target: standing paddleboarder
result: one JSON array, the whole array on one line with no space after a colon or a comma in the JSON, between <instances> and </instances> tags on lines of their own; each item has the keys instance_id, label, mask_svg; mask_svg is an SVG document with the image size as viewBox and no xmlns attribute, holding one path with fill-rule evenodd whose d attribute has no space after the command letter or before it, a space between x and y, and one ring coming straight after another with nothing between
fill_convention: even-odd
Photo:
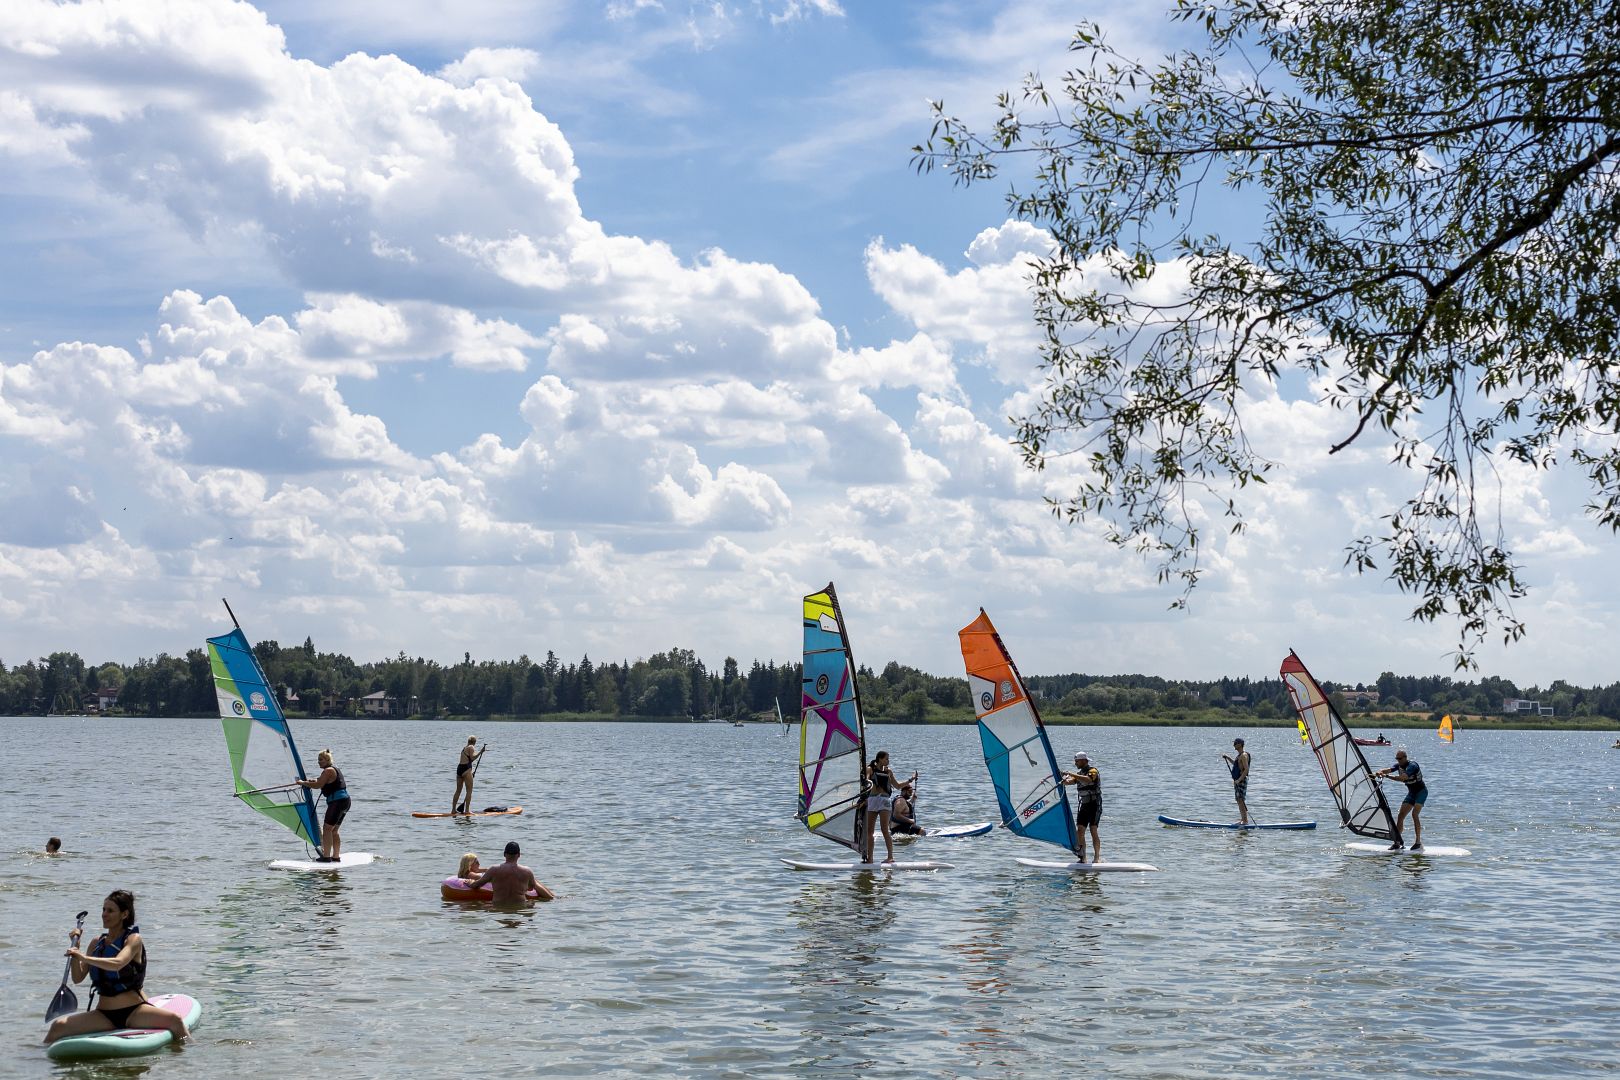
<instances>
[{"instance_id":1,"label":"standing paddleboarder","mask_svg":"<svg viewBox=\"0 0 1620 1080\"><path fill-rule=\"evenodd\" d=\"M477 764L481 758L483 751L476 750L477 736L469 736L466 745L462 748L456 770L456 784L451 813L469 813ZM461 796L465 788L465 801Z\"/></svg>"},{"instance_id":2,"label":"standing paddleboarder","mask_svg":"<svg viewBox=\"0 0 1620 1080\"><path fill-rule=\"evenodd\" d=\"M1245 744L1243 738L1236 738L1233 742L1234 755L1222 755L1223 760L1227 765L1231 774L1235 799L1240 812L1240 824L1245 825L1250 824L1246 804L1246 796L1251 760L1249 753L1244 749Z\"/></svg>"}]
</instances>

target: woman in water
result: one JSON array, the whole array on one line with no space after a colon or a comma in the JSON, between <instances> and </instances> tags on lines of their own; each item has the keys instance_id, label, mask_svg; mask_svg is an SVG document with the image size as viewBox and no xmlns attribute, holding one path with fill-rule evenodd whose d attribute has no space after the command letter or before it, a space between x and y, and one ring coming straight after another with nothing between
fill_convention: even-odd
<instances>
[{"instance_id":1,"label":"woman in water","mask_svg":"<svg viewBox=\"0 0 1620 1080\"><path fill-rule=\"evenodd\" d=\"M894 862L893 843L891 828L891 813L893 798L900 786L890 767L888 751L879 751L872 760L867 769L866 830L863 852L864 861L872 863L874 852L874 831L880 823L886 847L886 862ZM911 779L914 783L918 775L914 773Z\"/></svg>"},{"instance_id":2,"label":"woman in water","mask_svg":"<svg viewBox=\"0 0 1620 1080\"><path fill-rule=\"evenodd\" d=\"M456 771L456 784L452 804L452 814L470 812L470 807L475 769L479 754L475 749L477 736L470 736L461 751ZM466 794L464 803L462 797L463 788Z\"/></svg>"},{"instance_id":3,"label":"woman in water","mask_svg":"<svg viewBox=\"0 0 1620 1080\"><path fill-rule=\"evenodd\" d=\"M464 881L471 881L481 876L484 871L480 864L479 858L475 853L469 852L461 856L456 876Z\"/></svg>"},{"instance_id":4,"label":"woman in water","mask_svg":"<svg viewBox=\"0 0 1620 1080\"><path fill-rule=\"evenodd\" d=\"M96 1009L67 1014L53 1021L44 1038L47 1044L68 1036L130 1028L160 1028L168 1030L177 1042L190 1036L182 1016L149 1004L142 990L148 959L136 920L133 894L118 889L105 898L100 915L105 932L83 952L77 947L81 932L77 927L69 933L74 946L67 951L73 982L82 982L88 973L98 997Z\"/></svg>"},{"instance_id":5,"label":"woman in water","mask_svg":"<svg viewBox=\"0 0 1620 1080\"><path fill-rule=\"evenodd\" d=\"M341 771L336 767L330 749L322 749L317 756L317 761L322 770L316 779L296 781L299 785L309 788L319 788L326 803L321 840L321 855L316 862L338 862L341 858L341 841L339 829L351 806L351 800Z\"/></svg>"}]
</instances>

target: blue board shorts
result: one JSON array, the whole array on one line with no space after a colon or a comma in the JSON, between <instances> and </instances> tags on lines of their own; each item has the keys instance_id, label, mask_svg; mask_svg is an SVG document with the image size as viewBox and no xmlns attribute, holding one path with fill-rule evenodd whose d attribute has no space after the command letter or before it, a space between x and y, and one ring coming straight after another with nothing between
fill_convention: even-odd
<instances>
[{"instance_id":1,"label":"blue board shorts","mask_svg":"<svg viewBox=\"0 0 1620 1080\"><path fill-rule=\"evenodd\" d=\"M1418 806L1422 806L1426 801L1428 792L1426 787L1415 791L1409 790L1403 800L1403 804L1410 804Z\"/></svg>"}]
</instances>

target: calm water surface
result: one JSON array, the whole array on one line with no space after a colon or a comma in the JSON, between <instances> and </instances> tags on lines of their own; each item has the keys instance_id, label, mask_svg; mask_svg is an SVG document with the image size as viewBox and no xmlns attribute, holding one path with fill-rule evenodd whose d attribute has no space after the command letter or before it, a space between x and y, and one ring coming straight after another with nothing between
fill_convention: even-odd
<instances>
[{"instance_id":1,"label":"calm water surface","mask_svg":"<svg viewBox=\"0 0 1620 1080\"><path fill-rule=\"evenodd\" d=\"M1407 733L1431 786L1425 839L1472 848L1467 859L1347 854L1315 760L1288 729L1243 730L1255 759L1250 805L1263 819L1317 818L1319 831L1240 835L1159 827L1158 813L1228 820L1235 814L1220 756L1239 729L1058 728L1059 759L1085 748L1104 773L1104 855L1159 865L1163 873L1072 878L1025 869L1011 859L1056 850L997 831L984 839L917 842L909 851L957 864L951 872L850 876L793 873L777 859L843 856L792 820L797 742L763 726L295 722L304 756L331 745L356 797L344 843L381 861L339 876L270 872L269 860L303 854L296 840L233 800L218 722L0 719L8 759L0 780L0 973L12 1003L0 1024L0 1076L208 1077L320 1071L342 1077L503 1075L608 1076L996 1076L1261 1077L1594 1075L1620 1071L1615 889L1620 880L1620 756L1611 733L1466 732L1448 749L1427 732ZM147 991L185 990L205 1003L195 1044L122 1065L57 1067L37 1045L73 915L119 886L133 890L152 956ZM995 818L974 728L874 727L870 748L891 750L898 771L921 770L920 813L934 825ZM437 884L469 849L493 863L509 838L560 899L514 914L441 902ZM521 818L415 821L409 810L446 808L459 746L474 732L489 742L474 802L525 805ZM55 832L68 853L53 860L33 854Z\"/></svg>"}]
</instances>

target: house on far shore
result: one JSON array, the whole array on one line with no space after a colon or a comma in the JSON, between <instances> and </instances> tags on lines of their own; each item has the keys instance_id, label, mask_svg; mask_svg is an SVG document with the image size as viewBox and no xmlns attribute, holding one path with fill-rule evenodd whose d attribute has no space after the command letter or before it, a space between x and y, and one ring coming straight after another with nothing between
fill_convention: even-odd
<instances>
[{"instance_id":1,"label":"house on far shore","mask_svg":"<svg viewBox=\"0 0 1620 1080\"><path fill-rule=\"evenodd\" d=\"M1418 711L1424 711L1429 708L1428 703L1420 698L1409 703L1408 708Z\"/></svg>"},{"instance_id":2,"label":"house on far shore","mask_svg":"<svg viewBox=\"0 0 1620 1080\"><path fill-rule=\"evenodd\" d=\"M88 714L104 712L117 707L120 687L111 687L85 693L81 698L81 711Z\"/></svg>"},{"instance_id":3,"label":"house on far shore","mask_svg":"<svg viewBox=\"0 0 1620 1080\"><path fill-rule=\"evenodd\" d=\"M1504 698L1503 703L1503 712L1510 715L1525 714L1544 716L1554 716L1555 708L1550 705L1543 705L1538 701L1513 698Z\"/></svg>"},{"instance_id":4,"label":"house on far shore","mask_svg":"<svg viewBox=\"0 0 1620 1080\"><path fill-rule=\"evenodd\" d=\"M418 699L413 695L402 710L400 700L382 690L358 698L363 715L372 716L407 716L414 715L420 711Z\"/></svg>"}]
</instances>

